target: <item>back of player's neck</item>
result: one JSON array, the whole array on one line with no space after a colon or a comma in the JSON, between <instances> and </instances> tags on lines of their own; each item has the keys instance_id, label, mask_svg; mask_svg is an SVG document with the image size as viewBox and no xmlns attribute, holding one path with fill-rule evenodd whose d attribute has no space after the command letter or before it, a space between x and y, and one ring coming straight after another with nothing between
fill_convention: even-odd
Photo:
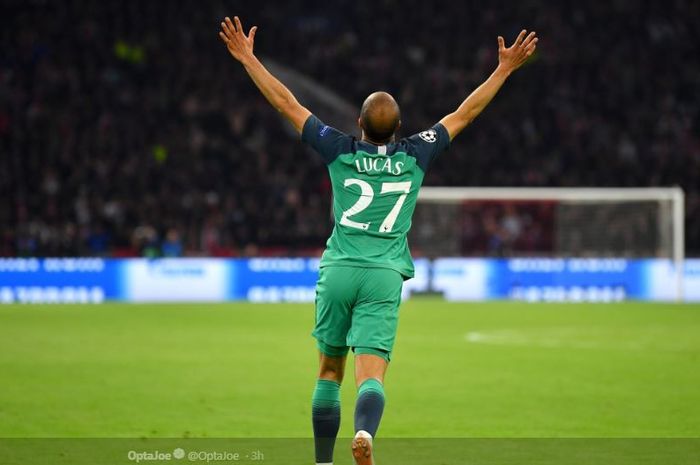
<instances>
[{"instance_id":1,"label":"back of player's neck","mask_svg":"<svg viewBox=\"0 0 700 465\"><path fill-rule=\"evenodd\" d=\"M389 140L382 142L378 142L370 139L363 135L363 136L361 140L376 146L381 146L394 142L395 138L393 135Z\"/></svg>"}]
</instances>

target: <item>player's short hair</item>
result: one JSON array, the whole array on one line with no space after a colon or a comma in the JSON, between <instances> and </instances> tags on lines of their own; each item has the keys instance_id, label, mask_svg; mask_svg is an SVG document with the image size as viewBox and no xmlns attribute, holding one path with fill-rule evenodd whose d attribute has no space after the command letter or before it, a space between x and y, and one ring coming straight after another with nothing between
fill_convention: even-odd
<instances>
[{"instance_id":1,"label":"player's short hair","mask_svg":"<svg viewBox=\"0 0 700 465\"><path fill-rule=\"evenodd\" d=\"M394 98L389 94L385 92L376 92L367 97L362 106L360 117L361 125L366 137L374 142L381 143L388 142L392 137L396 131L400 120L400 109Z\"/></svg>"}]
</instances>

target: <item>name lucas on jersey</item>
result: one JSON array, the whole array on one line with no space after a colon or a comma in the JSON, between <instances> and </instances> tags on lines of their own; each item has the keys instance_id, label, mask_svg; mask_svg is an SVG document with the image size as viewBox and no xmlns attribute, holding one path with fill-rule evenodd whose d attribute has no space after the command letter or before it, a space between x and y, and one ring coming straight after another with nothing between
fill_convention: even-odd
<instances>
[{"instance_id":1,"label":"name lucas on jersey","mask_svg":"<svg viewBox=\"0 0 700 465\"><path fill-rule=\"evenodd\" d=\"M368 174L385 172L390 174L397 175L401 174L401 171L404 165L404 161L397 161L393 163L390 158L371 158L363 157L362 160L355 160L355 163L358 173L368 173Z\"/></svg>"}]
</instances>

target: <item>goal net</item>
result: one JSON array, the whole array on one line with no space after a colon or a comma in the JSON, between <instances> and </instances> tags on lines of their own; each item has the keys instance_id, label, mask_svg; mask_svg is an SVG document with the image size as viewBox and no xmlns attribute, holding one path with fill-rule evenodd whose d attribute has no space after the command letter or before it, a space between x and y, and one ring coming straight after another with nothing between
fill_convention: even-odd
<instances>
[{"instance_id":1,"label":"goal net","mask_svg":"<svg viewBox=\"0 0 700 465\"><path fill-rule=\"evenodd\" d=\"M681 188L472 188L424 187L420 193L410 238L413 255L432 258L445 257L537 258L646 259L667 259L677 277L674 292L677 299L682 298L682 273L684 257L684 196Z\"/></svg>"}]
</instances>

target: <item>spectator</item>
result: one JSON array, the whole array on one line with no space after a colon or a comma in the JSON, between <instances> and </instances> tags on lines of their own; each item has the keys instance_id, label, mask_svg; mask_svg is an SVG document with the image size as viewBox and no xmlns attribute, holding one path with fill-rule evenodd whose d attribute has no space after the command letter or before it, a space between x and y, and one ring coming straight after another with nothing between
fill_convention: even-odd
<instances>
[{"instance_id":1,"label":"spectator","mask_svg":"<svg viewBox=\"0 0 700 465\"><path fill-rule=\"evenodd\" d=\"M670 2L512 3L454 2L444 9L425 2L389 0L371 3L340 0L329 7L327 2L294 0L281 3L237 2L233 12L219 2L139 2L71 0L8 0L2 6L0 40L0 252L4 255L99 255L107 253L165 254L156 236L143 237L142 224L162 232L175 223L181 225L183 254L293 253L321 247L330 231L328 186L322 163L290 136L283 122L264 103L243 72L228 59L215 33L222 15L235 13L261 26L256 43L259 53L302 73L358 106L368 93L379 88L394 92L402 106L404 135L423 129L454 108L465 91L484 79L496 62L495 35L513 36L522 26L537 30L541 39L538 54L475 123L466 136L456 140L449 154L436 162L425 179L428 185L521 186L682 186L686 192L686 242L689 253L700 254L700 66L695 45L700 42L700 2L688 0ZM544 226L520 223L529 243L549 240ZM513 235L512 219L487 226ZM391 27L376 27L377 17L391 17ZM508 242L500 237L492 242L498 251ZM319 114L333 124L333 114ZM505 248L521 246L517 239Z\"/></svg>"},{"instance_id":2,"label":"spectator","mask_svg":"<svg viewBox=\"0 0 700 465\"><path fill-rule=\"evenodd\" d=\"M161 247L161 253L163 257L179 257L183 255L183 245L179 234L177 230L172 228L167 231L166 237Z\"/></svg>"}]
</instances>

